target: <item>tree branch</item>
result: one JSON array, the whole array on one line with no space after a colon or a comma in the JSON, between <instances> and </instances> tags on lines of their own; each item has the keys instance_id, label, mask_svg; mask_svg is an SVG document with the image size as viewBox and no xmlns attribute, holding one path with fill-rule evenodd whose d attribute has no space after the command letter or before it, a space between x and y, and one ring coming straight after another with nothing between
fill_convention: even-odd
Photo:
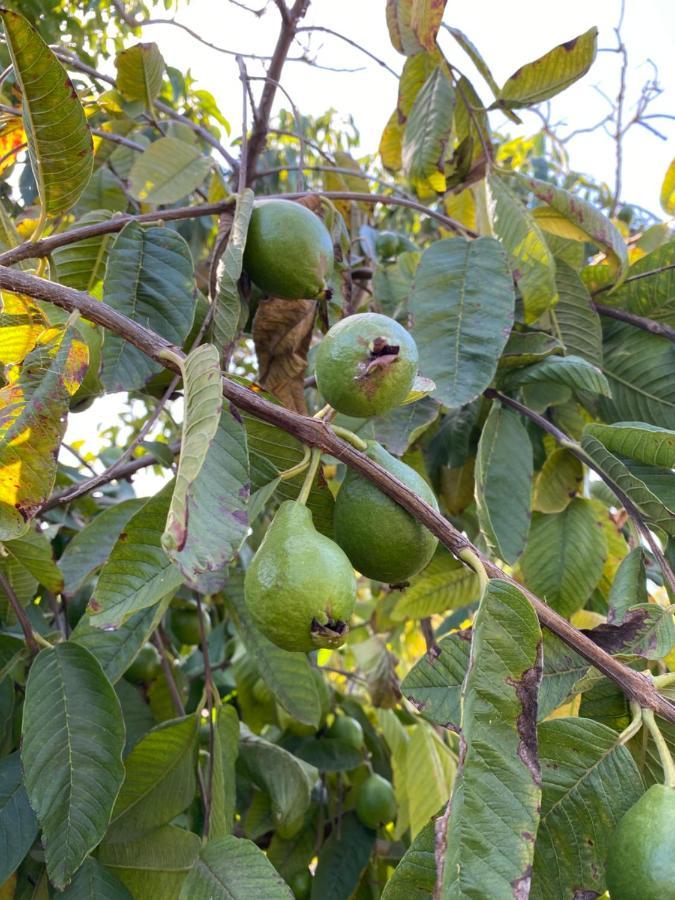
<instances>
[{"instance_id":1,"label":"tree branch","mask_svg":"<svg viewBox=\"0 0 675 900\"><path fill-rule=\"evenodd\" d=\"M525 587L510 577L472 545L470 541L439 513L406 486L367 456L337 437L323 421L306 417L265 400L257 392L223 377L222 384L224 396L240 409L289 433L307 445L319 448L363 475L425 526L458 558L463 551L468 549L480 559L489 577L502 579L512 584L530 599L541 623L605 675L617 683L627 696L644 707L650 708L668 721L675 723L675 706L658 692L649 678L627 667L604 651ZM170 349L175 357L185 357L181 350L147 328L85 293L19 271L0 268L0 287L52 303L70 312L77 310L86 318L115 332L151 358L175 372L180 369L177 362L163 356L162 350Z\"/></svg>"},{"instance_id":2,"label":"tree branch","mask_svg":"<svg viewBox=\"0 0 675 900\"><path fill-rule=\"evenodd\" d=\"M331 35L345 42L361 52L398 79L398 73L385 62L360 44L345 35L326 27L320 26L304 26L296 29L296 34L303 32L307 33L320 32Z\"/></svg>"},{"instance_id":3,"label":"tree branch","mask_svg":"<svg viewBox=\"0 0 675 900\"><path fill-rule=\"evenodd\" d=\"M1 570L0 573L0 586L4 592L20 625L24 635L27 647L32 655L36 655L39 651L39 647L35 638L31 625L21 604L8 579Z\"/></svg>"},{"instance_id":4,"label":"tree branch","mask_svg":"<svg viewBox=\"0 0 675 900\"><path fill-rule=\"evenodd\" d=\"M675 341L675 328L667 324L634 314L618 307L608 306L597 303L593 303L594 307L599 314L604 317L616 319L653 334L667 338L672 341Z\"/></svg>"}]
</instances>

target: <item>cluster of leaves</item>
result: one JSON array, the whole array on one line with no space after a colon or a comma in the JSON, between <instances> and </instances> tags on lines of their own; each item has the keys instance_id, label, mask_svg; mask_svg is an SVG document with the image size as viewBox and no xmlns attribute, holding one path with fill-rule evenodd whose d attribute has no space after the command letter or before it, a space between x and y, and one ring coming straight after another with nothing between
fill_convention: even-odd
<instances>
[{"instance_id":1,"label":"cluster of leaves","mask_svg":"<svg viewBox=\"0 0 675 900\"><path fill-rule=\"evenodd\" d=\"M40 261L38 284L85 291L188 354L182 359L183 429L169 415L155 442L145 445L166 483L152 498L136 498L127 480L101 479L57 461L68 413L86 408L98 396L123 391L150 410L171 385L171 373L114 330L69 315L35 295L2 290L0 361L0 895L141 898L595 897L605 889L604 856L616 821L663 773L655 745L641 735L625 746L617 741L628 720L628 699L552 632L542 632L529 600L513 583L493 579L479 604L481 580L443 547L404 590L361 579L352 631L343 649L307 656L278 649L252 623L243 595L243 574L281 500L297 497L303 479L279 476L303 460L304 446L289 432L222 403L221 368L256 375L251 336L261 357L277 360L312 413L322 405L311 377L311 339L348 311L375 309L409 326L420 350L420 372L434 383L391 414L365 421L337 417L335 423L381 443L432 483L447 521L534 593L633 669L675 667L668 573L675 562L675 240L666 226L630 233L578 193L532 175L531 154L491 135L488 109L437 42L445 4L388 0L387 21L394 46L405 56L395 111L379 147L387 176L368 160L366 171L349 153L354 141L330 133L330 119L310 125L318 169L311 177L324 202L309 197L334 235L338 264L332 301L302 317L280 302L261 298L241 268L254 193L229 194L230 171L211 153L224 124L206 92L195 93L153 44L129 44L117 56L114 84L91 80L80 98L55 54L24 17L0 11L14 73L4 82L2 140L15 140L4 160L6 205L0 208L1 251L11 254L25 237L58 239L48 261ZM595 30L523 66L500 89L466 35L447 29L494 93L493 109L510 114L557 94L587 71L595 54ZM394 783L397 821L376 833L354 812L358 786L373 770ZM331 535L333 497L345 472L337 460L328 459L307 501L320 531ZM270 145L259 171L299 164L291 136ZM205 197L226 212L220 228L189 213L171 221L179 202L195 205ZM347 714L362 724L361 749L328 732L335 714ZM374 214L369 199L372 182L395 205L398 197L409 205ZM149 641L158 649L161 664L130 674ZM664 210L673 215L673 169L664 181ZM264 191L279 190L284 171L264 175ZM195 119L180 117L184 99L194 101ZM666 741L675 747L675 727L663 724ZM275 301L275 330L263 323ZM30 252L18 265L30 275Z\"/></svg>"}]
</instances>

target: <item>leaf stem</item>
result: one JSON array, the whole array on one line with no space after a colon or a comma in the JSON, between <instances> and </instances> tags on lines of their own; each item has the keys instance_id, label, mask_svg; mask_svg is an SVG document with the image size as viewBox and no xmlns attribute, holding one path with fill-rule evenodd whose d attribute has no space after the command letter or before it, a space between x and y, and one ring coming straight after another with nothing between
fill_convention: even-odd
<instances>
[{"instance_id":1,"label":"leaf stem","mask_svg":"<svg viewBox=\"0 0 675 900\"><path fill-rule=\"evenodd\" d=\"M675 789L675 763L669 749L666 741L661 731L656 722L653 709L642 709L642 717L645 725L649 731L655 743L661 762L664 774L664 783L669 787Z\"/></svg>"},{"instance_id":2,"label":"leaf stem","mask_svg":"<svg viewBox=\"0 0 675 900\"><path fill-rule=\"evenodd\" d=\"M309 464L311 456L311 451L309 446L305 445L303 458L299 463L288 469L280 473L277 477L283 480L289 480L291 479L305 470Z\"/></svg>"},{"instance_id":3,"label":"leaf stem","mask_svg":"<svg viewBox=\"0 0 675 900\"><path fill-rule=\"evenodd\" d=\"M480 596L481 602L485 594L490 579L482 562L478 555L469 548L465 546L458 554L458 558L467 564L477 575L479 580Z\"/></svg>"},{"instance_id":4,"label":"leaf stem","mask_svg":"<svg viewBox=\"0 0 675 900\"><path fill-rule=\"evenodd\" d=\"M311 459L308 471L299 495L296 501L305 506L321 460L321 450L318 448L313 448L311 452Z\"/></svg>"},{"instance_id":5,"label":"leaf stem","mask_svg":"<svg viewBox=\"0 0 675 900\"><path fill-rule=\"evenodd\" d=\"M368 446L366 442L351 431L343 427L331 424L331 429L335 434L348 442L358 450L365 451Z\"/></svg>"},{"instance_id":6,"label":"leaf stem","mask_svg":"<svg viewBox=\"0 0 675 900\"><path fill-rule=\"evenodd\" d=\"M6 595L24 634L27 646L32 655L36 655L39 651L37 636L33 630L24 610L11 584L2 571L0 571L0 586Z\"/></svg>"},{"instance_id":7,"label":"leaf stem","mask_svg":"<svg viewBox=\"0 0 675 900\"><path fill-rule=\"evenodd\" d=\"M630 723L618 737L617 744L621 746L626 744L638 733L642 726L643 722L642 710L638 703L631 701L630 706L632 715L632 719Z\"/></svg>"}]
</instances>

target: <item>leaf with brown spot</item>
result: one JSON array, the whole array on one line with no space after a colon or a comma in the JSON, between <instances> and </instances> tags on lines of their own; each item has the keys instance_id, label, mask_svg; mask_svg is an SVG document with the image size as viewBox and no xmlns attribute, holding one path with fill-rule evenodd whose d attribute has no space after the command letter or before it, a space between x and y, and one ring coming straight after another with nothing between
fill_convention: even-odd
<instances>
[{"instance_id":1,"label":"leaf with brown spot","mask_svg":"<svg viewBox=\"0 0 675 900\"><path fill-rule=\"evenodd\" d=\"M412 27L412 20L413 10L416 0L387 0L386 7L386 19L390 37L392 44L397 51L407 56L413 55L425 49L424 48Z\"/></svg>"},{"instance_id":2,"label":"leaf with brown spot","mask_svg":"<svg viewBox=\"0 0 675 900\"><path fill-rule=\"evenodd\" d=\"M75 393L86 373L88 364L88 348L73 328L67 330L49 329L39 336L37 345L26 358L20 371L15 368L9 370L8 384L0 390L0 540L10 540L24 534L30 520L52 489L56 473L58 449L65 432L69 398Z\"/></svg>"},{"instance_id":3,"label":"leaf with brown spot","mask_svg":"<svg viewBox=\"0 0 675 900\"><path fill-rule=\"evenodd\" d=\"M436 40L446 6L447 0L412 0L410 23L414 33L424 48L430 51L434 50L436 46Z\"/></svg>"}]
</instances>

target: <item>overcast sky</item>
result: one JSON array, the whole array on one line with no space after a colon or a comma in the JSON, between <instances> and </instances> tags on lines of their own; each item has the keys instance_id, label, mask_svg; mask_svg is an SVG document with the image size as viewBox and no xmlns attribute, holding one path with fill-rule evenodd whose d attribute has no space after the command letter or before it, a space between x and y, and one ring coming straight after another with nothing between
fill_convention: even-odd
<instances>
[{"instance_id":1,"label":"overcast sky","mask_svg":"<svg viewBox=\"0 0 675 900\"><path fill-rule=\"evenodd\" d=\"M450 0L444 21L464 31L483 54L499 85L516 69L556 45L598 25L600 48L616 47L615 27L619 13L619 0L519 0L518 4L481 0L456 5ZM366 67L355 73L325 71L299 63L288 63L281 79L297 106L305 113L320 114L333 106L341 116L352 115L361 133L362 153L375 153L382 129L396 103L397 81L391 74L343 42L327 34L313 32L308 46L323 65L343 68ZM675 114L675 55L672 48L675 31L675 2L671 0L627 0L622 34L629 54L627 116L631 115L644 81L654 77L654 63L663 92L649 112ZM236 137L241 131L241 91L235 59L205 47L172 25L156 25L143 29L143 41L157 41L168 64L190 72L199 84L214 94ZM272 2L260 20L224 0L193 0L177 17L211 42L231 50L268 54L273 50L278 28L278 14ZM659 192L664 173L674 154L675 122L663 118L651 122L669 138L664 142L638 126L624 140L624 198L659 213ZM305 24L324 26L348 35L400 72L404 59L390 45L384 14L385 0L313 0ZM597 89L614 98L618 89L619 56L602 51L586 77L552 102L552 122L568 122L570 129L591 126L605 115L609 106ZM613 142L601 131L576 137L568 147L573 167L613 184L615 163ZM85 449L97 450L101 444L93 437L99 420L108 422L125 403L125 394L99 399L88 412L70 417L67 441L86 439ZM470 76L486 103L491 95L448 33L441 33L440 44L453 62ZM156 491L156 480L138 475L135 486L140 493ZM525 113L522 134L537 130L537 119ZM250 72L259 74L259 64L249 62ZM246 0L251 6L262 7L264 0ZM159 3L155 15L166 16ZM276 107L289 104L282 97Z\"/></svg>"}]
</instances>

